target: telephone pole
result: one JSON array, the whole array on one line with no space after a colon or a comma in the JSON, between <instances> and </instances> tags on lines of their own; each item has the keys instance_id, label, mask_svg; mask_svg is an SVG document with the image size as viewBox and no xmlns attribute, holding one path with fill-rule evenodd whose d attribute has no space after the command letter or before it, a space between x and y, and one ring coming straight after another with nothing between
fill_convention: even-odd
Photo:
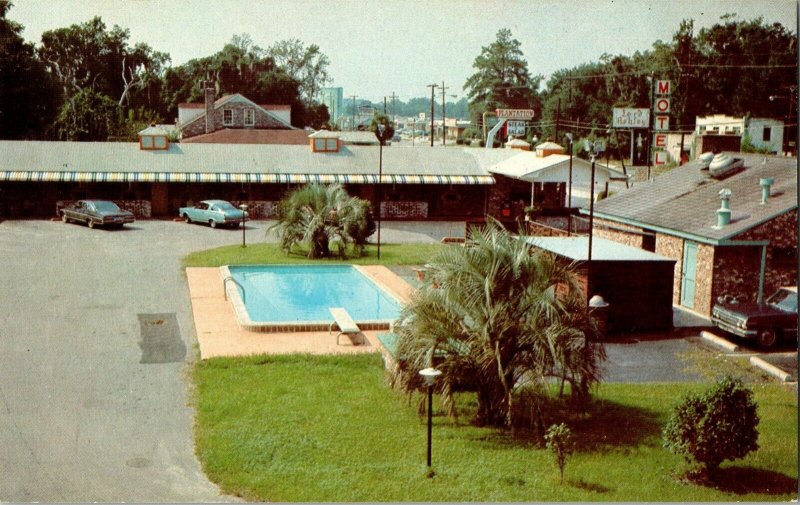
<instances>
[{"instance_id":1,"label":"telephone pole","mask_svg":"<svg viewBox=\"0 0 800 505\"><path fill-rule=\"evenodd\" d=\"M446 142L446 97L445 93L447 88L445 87L445 83L446 82L442 81L442 104L443 118L442 129L443 127L442 145L444 146Z\"/></svg>"},{"instance_id":2,"label":"telephone pole","mask_svg":"<svg viewBox=\"0 0 800 505\"><path fill-rule=\"evenodd\" d=\"M433 135L434 131L434 103L435 97L434 92L438 85L434 83L426 86L431 88L431 115L430 138L430 146L433 147L434 143Z\"/></svg>"},{"instance_id":3,"label":"telephone pole","mask_svg":"<svg viewBox=\"0 0 800 505\"><path fill-rule=\"evenodd\" d=\"M356 95L352 95L348 98L352 98L353 102L352 113L352 117L351 130L355 130L355 115L356 103L355 101L357 97Z\"/></svg>"},{"instance_id":4,"label":"telephone pole","mask_svg":"<svg viewBox=\"0 0 800 505\"><path fill-rule=\"evenodd\" d=\"M391 96L392 100L393 124L394 126L396 122L396 99L397 97L393 91L392 95Z\"/></svg>"},{"instance_id":5,"label":"telephone pole","mask_svg":"<svg viewBox=\"0 0 800 505\"><path fill-rule=\"evenodd\" d=\"M383 114L386 115L387 111L387 98L388 97L384 96L384 101Z\"/></svg>"}]
</instances>

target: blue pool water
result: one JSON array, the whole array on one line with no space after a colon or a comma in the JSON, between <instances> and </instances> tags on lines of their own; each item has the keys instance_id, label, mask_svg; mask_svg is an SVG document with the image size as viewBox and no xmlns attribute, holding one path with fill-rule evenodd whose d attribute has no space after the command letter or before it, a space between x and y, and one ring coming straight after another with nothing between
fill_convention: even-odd
<instances>
[{"instance_id":1,"label":"blue pool water","mask_svg":"<svg viewBox=\"0 0 800 505\"><path fill-rule=\"evenodd\" d=\"M245 288L245 306L251 320L255 322L290 323L330 321L332 317L328 309L332 307L344 307L355 321L394 321L399 315L400 307L394 299L356 269L348 265L322 266L270 266L229 266L230 275Z\"/></svg>"}]
</instances>

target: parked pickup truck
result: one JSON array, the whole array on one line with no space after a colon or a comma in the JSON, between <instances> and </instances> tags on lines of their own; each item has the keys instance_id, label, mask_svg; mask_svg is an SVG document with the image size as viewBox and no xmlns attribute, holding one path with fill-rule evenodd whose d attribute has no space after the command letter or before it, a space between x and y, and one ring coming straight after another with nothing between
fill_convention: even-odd
<instances>
[{"instance_id":1,"label":"parked pickup truck","mask_svg":"<svg viewBox=\"0 0 800 505\"><path fill-rule=\"evenodd\" d=\"M222 200L206 200L197 203L196 205L179 208L179 216L183 218L185 222L189 223L196 222L209 224L212 229L218 226L226 226L237 227L246 220L247 213L235 207L229 202Z\"/></svg>"},{"instance_id":2,"label":"parked pickup truck","mask_svg":"<svg viewBox=\"0 0 800 505\"><path fill-rule=\"evenodd\" d=\"M133 223L135 220L133 213L120 209L114 202L99 200L79 200L73 204L65 207L59 211L63 222L67 223L72 222L82 222L87 224L90 229L96 226L109 226L117 228L121 228L125 223Z\"/></svg>"},{"instance_id":3,"label":"parked pickup truck","mask_svg":"<svg viewBox=\"0 0 800 505\"><path fill-rule=\"evenodd\" d=\"M774 346L782 337L797 336L798 309L797 300L797 286L793 287L782 287L771 296L764 303L738 303L732 302L716 304L712 310L712 323L718 328L743 338L756 339L760 346L767 348Z\"/></svg>"}]
</instances>

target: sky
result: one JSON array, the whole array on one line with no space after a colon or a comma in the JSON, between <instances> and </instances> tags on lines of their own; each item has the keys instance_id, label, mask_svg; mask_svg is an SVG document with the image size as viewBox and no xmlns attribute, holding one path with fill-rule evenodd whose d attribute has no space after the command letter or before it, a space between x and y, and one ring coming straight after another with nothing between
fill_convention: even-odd
<instances>
[{"instance_id":1,"label":"sky","mask_svg":"<svg viewBox=\"0 0 800 505\"><path fill-rule=\"evenodd\" d=\"M130 44L145 42L156 50L170 54L172 66L218 52L235 35L248 34L256 45L265 48L280 40L298 38L307 45L315 43L330 60L331 85L343 87L346 98L353 95L376 102L393 93L402 100L430 95L428 84L444 82L450 101L466 96L462 86L474 71L473 64L481 49L493 42L499 29L508 28L520 43L531 73L547 76L560 69L595 61L604 53L629 55L638 50L648 50L656 40L669 41L683 19L694 19L696 30L713 25L725 13L735 13L740 20L761 17L768 23L778 22L797 33L797 0L503 0L404 0L90 0L16 0L7 17L24 25L23 38L36 44L40 41L42 32L101 17L110 29L114 24L130 30Z\"/></svg>"}]
</instances>

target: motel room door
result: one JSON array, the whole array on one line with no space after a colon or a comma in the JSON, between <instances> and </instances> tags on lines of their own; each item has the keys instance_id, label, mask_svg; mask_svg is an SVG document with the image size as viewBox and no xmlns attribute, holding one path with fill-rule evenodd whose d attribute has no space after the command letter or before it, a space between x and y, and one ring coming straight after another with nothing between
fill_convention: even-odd
<instances>
[{"instance_id":1,"label":"motel room door","mask_svg":"<svg viewBox=\"0 0 800 505\"><path fill-rule=\"evenodd\" d=\"M681 280L681 295L680 304L685 307L693 309L694 303L695 285L697 260L697 244L690 242L685 242L684 245Z\"/></svg>"}]
</instances>

